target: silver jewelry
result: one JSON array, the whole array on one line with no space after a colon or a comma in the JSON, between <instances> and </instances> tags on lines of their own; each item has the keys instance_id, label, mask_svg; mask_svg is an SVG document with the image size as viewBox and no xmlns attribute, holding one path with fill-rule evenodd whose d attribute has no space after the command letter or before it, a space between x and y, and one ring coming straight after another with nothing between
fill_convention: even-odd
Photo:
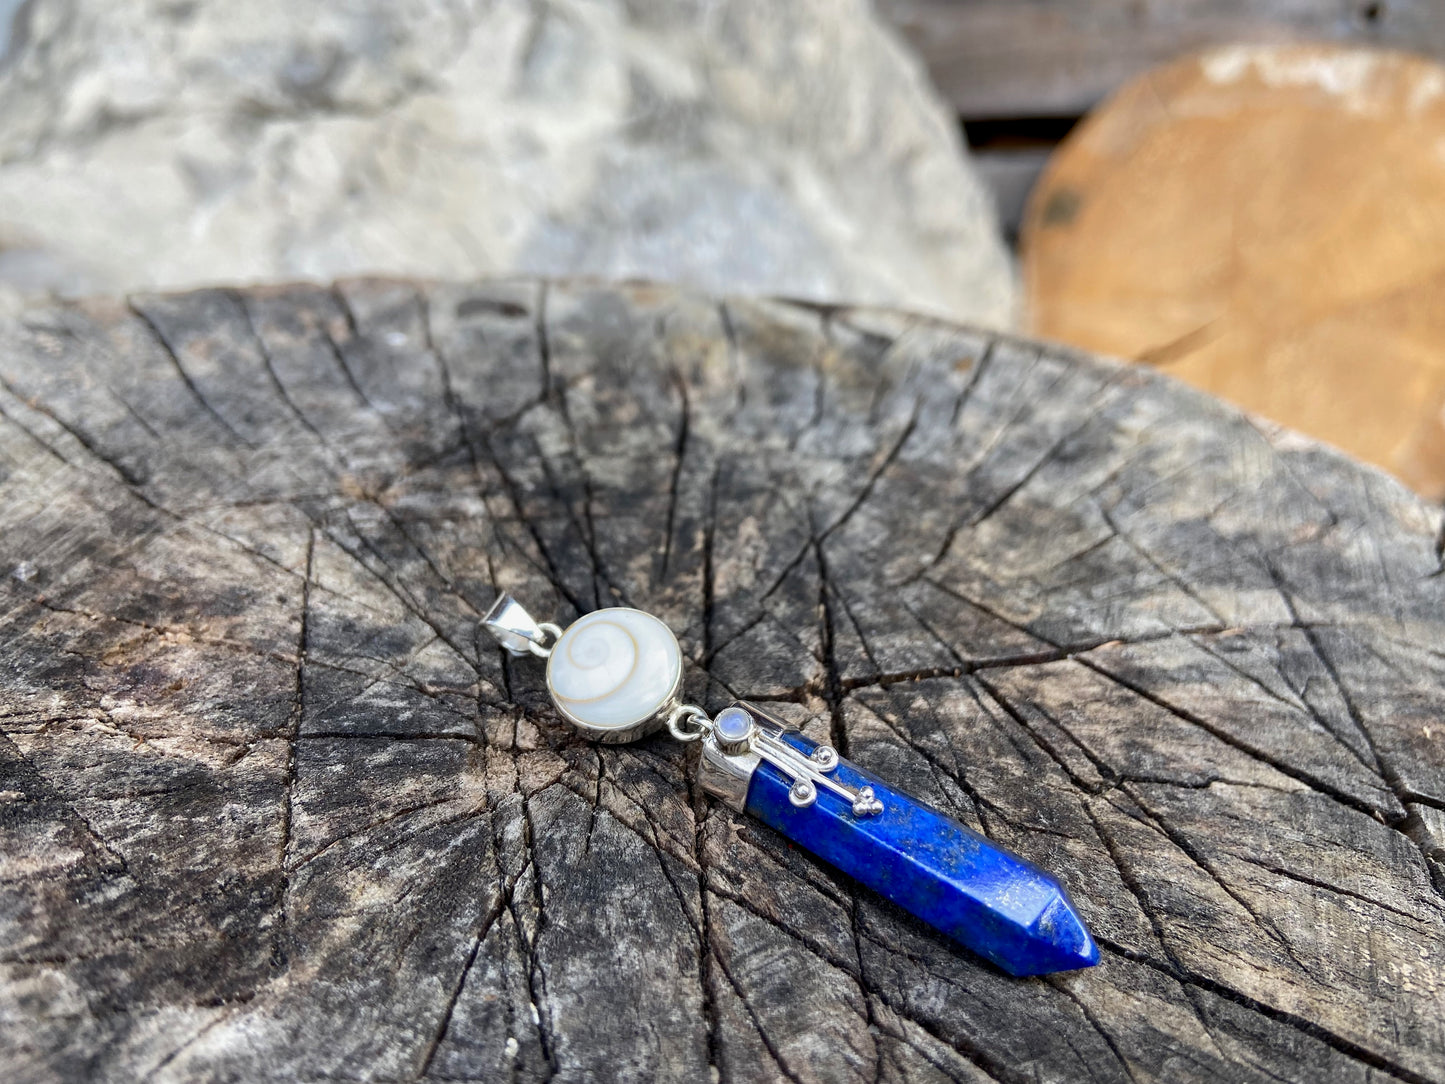
<instances>
[{"instance_id":1,"label":"silver jewelry","mask_svg":"<svg viewBox=\"0 0 1445 1084\"><path fill-rule=\"evenodd\" d=\"M665 729L677 740L701 745L699 777L704 789L737 811L749 813L1016 975L1091 966L1099 952L1063 888L1047 874L957 822L889 786L751 703L740 700L712 717L700 706L681 702L682 653L674 634L656 617L632 608L607 608L584 615L566 629L536 619L505 593L486 614L482 623L511 655L546 658L546 686L561 716L593 740L625 743Z\"/></svg>"}]
</instances>

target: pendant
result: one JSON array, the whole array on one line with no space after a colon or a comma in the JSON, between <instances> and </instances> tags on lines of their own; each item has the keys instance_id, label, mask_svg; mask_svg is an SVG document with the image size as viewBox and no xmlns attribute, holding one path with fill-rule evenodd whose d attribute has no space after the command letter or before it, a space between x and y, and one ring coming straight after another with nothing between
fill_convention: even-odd
<instances>
[{"instance_id":1,"label":"pendant","mask_svg":"<svg viewBox=\"0 0 1445 1084\"><path fill-rule=\"evenodd\" d=\"M750 815L1014 976L1036 975L1091 966L1099 961L1098 949L1064 888L1046 872L839 756L832 747L815 742L755 705L739 700L711 718L701 707L680 703L684 658L674 634L659 618L631 608L608 608L584 615L566 629L537 621L505 593L482 620L484 625L513 656L535 655L547 660L546 685L561 716L588 736L602 742L628 742L666 728L675 738L701 746L699 777L705 790L734 809Z\"/></svg>"}]
</instances>

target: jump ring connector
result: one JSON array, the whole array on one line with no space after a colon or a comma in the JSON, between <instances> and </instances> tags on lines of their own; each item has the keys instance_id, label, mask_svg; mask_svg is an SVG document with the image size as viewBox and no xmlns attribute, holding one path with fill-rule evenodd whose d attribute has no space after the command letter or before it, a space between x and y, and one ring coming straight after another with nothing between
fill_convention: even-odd
<instances>
[{"instance_id":1,"label":"jump ring connector","mask_svg":"<svg viewBox=\"0 0 1445 1084\"><path fill-rule=\"evenodd\" d=\"M552 652L552 646L529 641L526 649L532 654L541 658L548 658ZM538 628L550 635L555 646L555 641L561 637L563 630L559 625L549 622L538 623Z\"/></svg>"},{"instance_id":2,"label":"jump ring connector","mask_svg":"<svg viewBox=\"0 0 1445 1084\"><path fill-rule=\"evenodd\" d=\"M681 742L689 742L699 740L707 733L711 725L711 719L704 710L696 705L682 704L674 708L666 718L666 726L674 738ZM681 724L684 717L690 720L695 729L684 729Z\"/></svg>"}]
</instances>

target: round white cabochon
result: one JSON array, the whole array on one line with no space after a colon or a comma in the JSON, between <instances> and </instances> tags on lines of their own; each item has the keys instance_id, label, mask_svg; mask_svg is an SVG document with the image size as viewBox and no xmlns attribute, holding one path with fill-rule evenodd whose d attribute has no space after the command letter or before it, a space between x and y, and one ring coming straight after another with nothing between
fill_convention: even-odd
<instances>
[{"instance_id":1,"label":"round white cabochon","mask_svg":"<svg viewBox=\"0 0 1445 1084\"><path fill-rule=\"evenodd\" d=\"M588 614L571 624L557 641L548 659L547 684L555 703L565 716L579 724L601 730L618 730L630 727L658 713L673 698L680 680L682 665L680 646L670 629L656 617L631 608L608 608Z\"/></svg>"}]
</instances>

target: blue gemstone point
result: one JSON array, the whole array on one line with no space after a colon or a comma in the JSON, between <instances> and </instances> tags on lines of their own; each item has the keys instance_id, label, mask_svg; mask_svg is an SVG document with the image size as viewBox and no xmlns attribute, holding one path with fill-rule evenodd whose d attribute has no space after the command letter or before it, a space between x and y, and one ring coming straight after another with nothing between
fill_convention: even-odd
<instances>
[{"instance_id":1,"label":"blue gemstone point","mask_svg":"<svg viewBox=\"0 0 1445 1084\"><path fill-rule=\"evenodd\" d=\"M1092 966L1099 961L1099 950L1064 888L1049 874L949 817L900 792L846 760L839 760L831 776L854 791L870 786L883 807L876 815L857 816L848 800L820 787L816 800L802 807L788 800L793 781L766 760L754 771L747 793L745 810L797 843L1015 976L1037 975ZM811 755L817 744L793 730L781 738L804 755Z\"/></svg>"}]
</instances>

